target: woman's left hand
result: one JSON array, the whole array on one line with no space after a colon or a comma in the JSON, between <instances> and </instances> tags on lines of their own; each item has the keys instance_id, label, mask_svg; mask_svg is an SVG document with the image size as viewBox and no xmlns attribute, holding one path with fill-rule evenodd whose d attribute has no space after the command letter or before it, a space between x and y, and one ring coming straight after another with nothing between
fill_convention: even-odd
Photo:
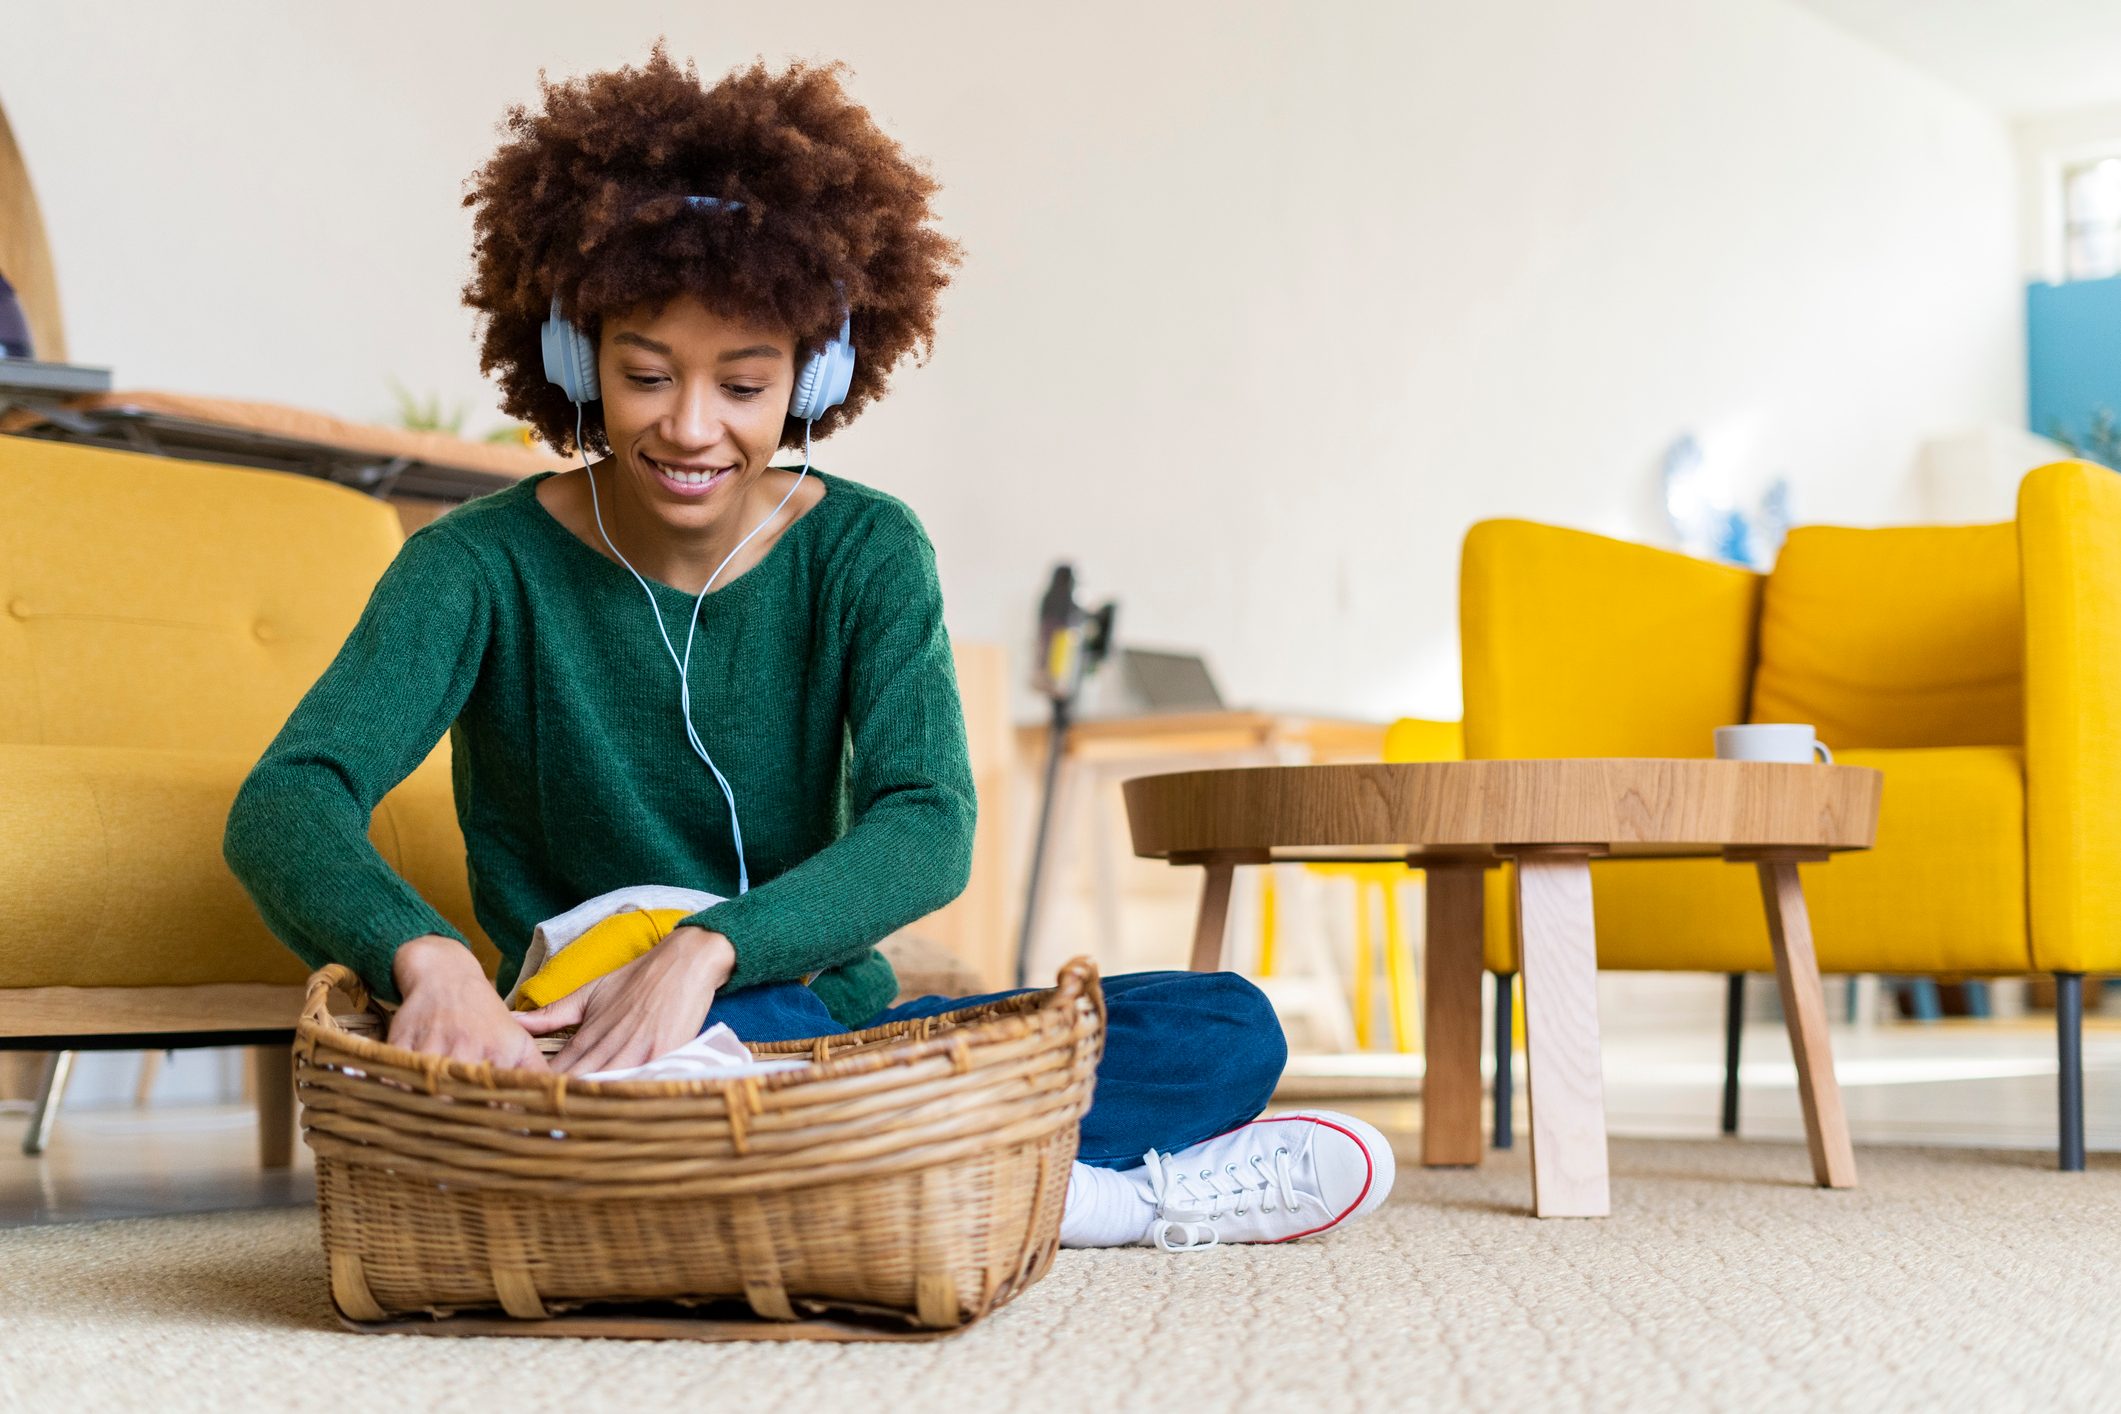
<instances>
[{"instance_id":1,"label":"woman's left hand","mask_svg":"<svg viewBox=\"0 0 2121 1414\"><path fill-rule=\"evenodd\" d=\"M694 926L675 929L642 956L541 1008L515 1014L519 1022L535 1037L579 1023L578 1031L550 1063L554 1072L589 1073L644 1064L693 1040L701 1030L716 993L732 973L736 958L727 937Z\"/></svg>"}]
</instances>

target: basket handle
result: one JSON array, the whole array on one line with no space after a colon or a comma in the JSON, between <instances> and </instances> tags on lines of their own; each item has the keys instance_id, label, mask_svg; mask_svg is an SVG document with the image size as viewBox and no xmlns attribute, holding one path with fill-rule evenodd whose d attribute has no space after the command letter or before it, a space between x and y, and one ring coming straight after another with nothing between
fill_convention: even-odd
<instances>
[{"instance_id":1,"label":"basket handle","mask_svg":"<svg viewBox=\"0 0 2121 1414\"><path fill-rule=\"evenodd\" d=\"M329 996L336 989L347 994L357 1010L367 1010L371 1003L370 993L358 974L344 964L330 963L312 973L306 984L305 998L301 1016L302 1020L321 1025L330 1022Z\"/></svg>"},{"instance_id":2,"label":"basket handle","mask_svg":"<svg viewBox=\"0 0 2121 1414\"><path fill-rule=\"evenodd\" d=\"M1096 964L1089 956L1077 955L1064 964L1057 973L1056 986L1058 995L1064 999L1086 994L1099 1018L1100 1033L1104 1030L1107 1022L1105 1001Z\"/></svg>"}]
</instances>

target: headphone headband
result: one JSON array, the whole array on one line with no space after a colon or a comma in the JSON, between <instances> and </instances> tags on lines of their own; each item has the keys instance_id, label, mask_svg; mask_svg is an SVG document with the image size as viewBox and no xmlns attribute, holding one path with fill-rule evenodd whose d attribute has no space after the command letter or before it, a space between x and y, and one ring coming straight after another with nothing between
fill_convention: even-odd
<instances>
[{"instance_id":1,"label":"headphone headband","mask_svg":"<svg viewBox=\"0 0 2121 1414\"><path fill-rule=\"evenodd\" d=\"M856 353L851 341L851 310L845 303L844 286L840 286L842 320L837 334L800 364L789 416L810 423L832 408L842 404L850 387ZM594 344L579 327L562 317L559 293L553 293L548 317L541 327L542 362L547 381L561 388L577 406L601 399ZM746 203L709 196L688 194L682 200L695 210L742 211Z\"/></svg>"}]
</instances>

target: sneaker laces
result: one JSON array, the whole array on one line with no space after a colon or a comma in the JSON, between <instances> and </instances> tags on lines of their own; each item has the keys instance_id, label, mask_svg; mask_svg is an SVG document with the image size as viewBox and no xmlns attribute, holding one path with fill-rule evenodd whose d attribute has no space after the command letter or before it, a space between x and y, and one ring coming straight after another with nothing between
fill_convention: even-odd
<instances>
[{"instance_id":1,"label":"sneaker laces","mask_svg":"<svg viewBox=\"0 0 2121 1414\"><path fill-rule=\"evenodd\" d=\"M1151 1149L1143 1156L1158 1214L1149 1231L1150 1241L1167 1252L1193 1251L1217 1245L1220 1239L1215 1223L1225 1216L1224 1202L1232 1204L1227 1216L1242 1217L1248 1213L1248 1200L1257 1195L1259 1212L1277 1212L1275 1199L1283 1209L1294 1211L1304 1199L1294 1187L1288 1147L1279 1145L1270 1151L1256 1151L1245 1157L1252 1183L1235 1160L1220 1169L1182 1170L1172 1162L1172 1157Z\"/></svg>"}]
</instances>

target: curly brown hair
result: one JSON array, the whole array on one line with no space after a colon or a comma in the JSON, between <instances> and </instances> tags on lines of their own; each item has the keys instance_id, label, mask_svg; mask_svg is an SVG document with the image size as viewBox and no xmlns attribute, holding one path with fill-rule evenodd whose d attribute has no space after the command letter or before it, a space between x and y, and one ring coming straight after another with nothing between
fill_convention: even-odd
<instances>
[{"instance_id":1,"label":"curly brown hair","mask_svg":"<svg viewBox=\"0 0 2121 1414\"><path fill-rule=\"evenodd\" d=\"M843 64L793 64L776 75L758 61L704 88L691 61L679 70L658 41L647 63L553 83L541 73L542 111L512 106L501 125L507 140L467 182L464 205L474 208L475 270L462 299L481 314L481 368L501 383L503 411L527 423L553 449L575 450L576 408L543 374L539 330L556 292L566 314L594 340L604 315L691 294L723 317L791 329L807 349L838 331L843 290L859 355L846 400L816 421L814 436L838 431L888 388L890 371L911 351L923 362L932 349L940 293L961 256L960 246L929 226L935 182L839 85ZM594 453L608 453L599 403L583 408L583 443ZM744 203L739 211L706 211L685 202L688 194ZM790 419L780 445L801 446L804 424Z\"/></svg>"}]
</instances>

